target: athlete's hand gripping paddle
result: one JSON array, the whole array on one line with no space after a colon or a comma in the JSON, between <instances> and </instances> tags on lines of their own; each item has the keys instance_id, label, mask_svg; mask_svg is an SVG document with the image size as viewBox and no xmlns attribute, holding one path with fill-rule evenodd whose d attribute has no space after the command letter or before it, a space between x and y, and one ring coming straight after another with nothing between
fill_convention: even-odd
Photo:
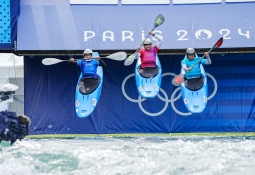
<instances>
[{"instance_id":1,"label":"athlete's hand gripping paddle","mask_svg":"<svg viewBox=\"0 0 255 175\"><path fill-rule=\"evenodd\" d=\"M163 16L164 15L159 14L155 20L154 25L154 27L151 31L151 32L157 27L163 24L165 20ZM137 49L135 53L131 55L125 60L124 65L127 66L131 65L134 61L135 56L138 51ZM144 40L144 41L148 38L150 34L148 34L148 35ZM140 48L143 44L143 41L142 44L141 43Z\"/></svg>"},{"instance_id":2,"label":"athlete's hand gripping paddle","mask_svg":"<svg viewBox=\"0 0 255 175\"><path fill-rule=\"evenodd\" d=\"M190 70L186 71L185 74L180 74L175 76L172 81L172 84L176 86L179 86L184 80L185 75L195 67L195 65L199 63L205 56L205 55L198 60L200 61L198 61L192 66ZM208 53L214 49L214 48L218 48L222 45L223 41L223 37L221 37L216 43L208 52Z\"/></svg>"},{"instance_id":3,"label":"athlete's hand gripping paddle","mask_svg":"<svg viewBox=\"0 0 255 175\"><path fill-rule=\"evenodd\" d=\"M99 57L102 58L108 58L114 60L121 61L125 60L127 56L126 52L118 52L114 53L108 56L104 57ZM70 61L68 60L62 60L55 58L46 58L42 60L42 63L45 65L51 65L66 61Z\"/></svg>"}]
</instances>

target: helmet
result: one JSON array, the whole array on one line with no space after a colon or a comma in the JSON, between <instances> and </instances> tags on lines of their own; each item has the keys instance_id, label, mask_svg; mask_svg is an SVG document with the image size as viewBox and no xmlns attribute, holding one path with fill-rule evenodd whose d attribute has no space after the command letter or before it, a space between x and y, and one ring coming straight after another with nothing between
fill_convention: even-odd
<instances>
[{"instance_id":1,"label":"helmet","mask_svg":"<svg viewBox=\"0 0 255 175\"><path fill-rule=\"evenodd\" d=\"M193 48L189 48L186 50L186 54L190 55L189 54L191 55L194 54L195 56L195 50Z\"/></svg>"},{"instance_id":2,"label":"helmet","mask_svg":"<svg viewBox=\"0 0 255 175\"><path fill-rule=\"evenodd\" d=\"M152 43L151 39L148 38L144 40L143 45L152 44Z\"/></svg>"},{"instance_id":3,"label":"helmet","mask_svg":"<svg viewBox=\"0 0 255 175\"><path fill-rule=\"evenodd\" d=\"M87 54L91 54L92 56L93 51L90 49L86 49L83 54L83 55Z\"/></svg>"}]
</instances>

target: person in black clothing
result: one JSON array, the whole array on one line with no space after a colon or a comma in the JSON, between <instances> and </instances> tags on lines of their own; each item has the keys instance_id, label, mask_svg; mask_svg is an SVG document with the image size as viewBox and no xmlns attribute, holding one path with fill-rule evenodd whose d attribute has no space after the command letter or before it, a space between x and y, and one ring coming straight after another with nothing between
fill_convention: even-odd
<instances>
[{"instance_id":1,"label":"person in black clothing","mask_svg":"<svg viewBox=\"0 0 255 175\"><path fill-rule=\"evenodd\" d=\"M29 133L29 126L31 122L29 118L29 117L26 116L21 114L16 115L16 112L2 111L0 113L0 143L3 139L3 141L10 141L11 143L11 145L17 141L17 139L21 140L26 137Z\"/></svg>"}]
</instances>

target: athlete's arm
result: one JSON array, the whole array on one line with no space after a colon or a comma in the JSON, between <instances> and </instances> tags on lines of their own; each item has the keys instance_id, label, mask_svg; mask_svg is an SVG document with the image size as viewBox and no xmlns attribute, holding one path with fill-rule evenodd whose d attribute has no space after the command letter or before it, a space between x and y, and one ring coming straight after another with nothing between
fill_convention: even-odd
<instances>
[{"instance_id":1,"label":"athlete's arm","mask_svg":"<svg viewBox=\"0 0 255 175\"><path fill-rule=\"evenodd\" d=\"M135 58L133 59L137 59L142 55L140 54L141 48L139 45L137 48L137 53L136 51Z\"/></svg>"},{"instance_id":2,"label":"athlete's arm","mask_svg":"<svg viewBox=\"0 0 255 175\"><path fill-rule=\"evenodd\" d=\"M186 64L182 64L182 69L186 71L190 70L189 69Z\"/></svg>"},{"instance_id":3,"label":"athlete's arm","mask_svg":"<svg viewBox=\"0 0 255 175\"><path fill-rule=\"evenodd\" d=\"M206 57L205 65L207 65L211 64L211 60L209 55L207 56Z\"/></svg>"},{"instance_id":4,"label":"athlete's arm","mask_svg":"<svg viewBox=\"0 0 255 175\"><path fill-rule=\"evenodd\" d=\"M207 65L211 64L211 60L208 52L205 52L204 54L206 58L201 61L202 64Z\"/></svg>"},{"instance_id":5,"label":"athlete's arm","mask_svg":"<svg viewBox=\"0 0 255 175\"><path fill-rule=\"evenodd\" d=\"M184 60L182 60L181 63L182 68L184 71L188 71L189 70Z\"/></svg>"},{"instance_id":6,"label":"athlete's arm","mask_svg":"<svg viewBox=\"0 0 255 175\"><path fill-rule=\"evenodd\" d=\"M106 66L106 63L102 60L101 59L97 61L99 61L99 66L104 67Z\"/></svg>"},{"instance_id":7,"label":"athlete's arm","mask_svg":"<svg viewBox=\"0 0 255 175\"><path fill-rule=\"evenodd\" d=\"M74 60L74 58L70 58L69 62L68 63L68 64L73 65L77 65L77 61Z\"/></svg>"},{"instance_id":8,"label":"athlete's arm","mask_svg":"<svg viewBox=\"0 0 255 175\"><path fill-rule=\"evenodd\" d=\"M158 48L160 48L163 42L163 37L159 35L155 34L153 36L158 40L156 44L154 45Z\"/></svg>"}]
</instances>

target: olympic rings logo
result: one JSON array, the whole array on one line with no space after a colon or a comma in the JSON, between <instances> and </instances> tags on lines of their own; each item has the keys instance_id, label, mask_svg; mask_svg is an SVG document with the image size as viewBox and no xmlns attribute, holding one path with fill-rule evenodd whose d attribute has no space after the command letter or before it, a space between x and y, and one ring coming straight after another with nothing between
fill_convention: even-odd
<instances>
[{"instance_id":1,"label":"olympic rings logo","mask_svg":"<svg viewBox=\"0 0 255 175\"><path fill-rule=\"evenodd\" d=\"M153 57L153 53L145 53L145 56L149 57Z\"/></svg>"},{"instance_id":2,"label":"olympic rings logo","mask_svg":"<svg viewBox=\"0 0 255 175\"><path fill-rule=\"evenodd\" d=\"M132 73L125 78L122 83L122 92L126 99L132 102L137 103L138 103L139 107L146 115L153 116L158 116L165 112L167 108L169 103L171 103L171 105L174 111L178 114L184 116L188 116L192 114L191 112L187 112L187 113L179 111L175 106L174 103L176 101L182 96L181 92L181 90L177 96L176 97L177 92L182 88L179 87L174 90L170 98L170 100L166 92L161 88L160 87L160 91L164 96L165 97L161 97L159 93L157 96L160 100L161 100L165 102L165 104L162 110L156 113L151 113L145 110L142 105L142 102L146 100L147 99L141 99L143 98L139 95L138 99L133 99L128 96L125 91L125 85L128 79L136 75L134 74L136 73ZM218 86L216 80L211 74L207 73L206 74L208 78L209 76L212 80L214 84L214 89L212 93L208 98L208 101L214 97L217 91ZM176 74L170 72L162 74L162 78L166 76L176 76Z\"/></svg>"}]
</instances>

